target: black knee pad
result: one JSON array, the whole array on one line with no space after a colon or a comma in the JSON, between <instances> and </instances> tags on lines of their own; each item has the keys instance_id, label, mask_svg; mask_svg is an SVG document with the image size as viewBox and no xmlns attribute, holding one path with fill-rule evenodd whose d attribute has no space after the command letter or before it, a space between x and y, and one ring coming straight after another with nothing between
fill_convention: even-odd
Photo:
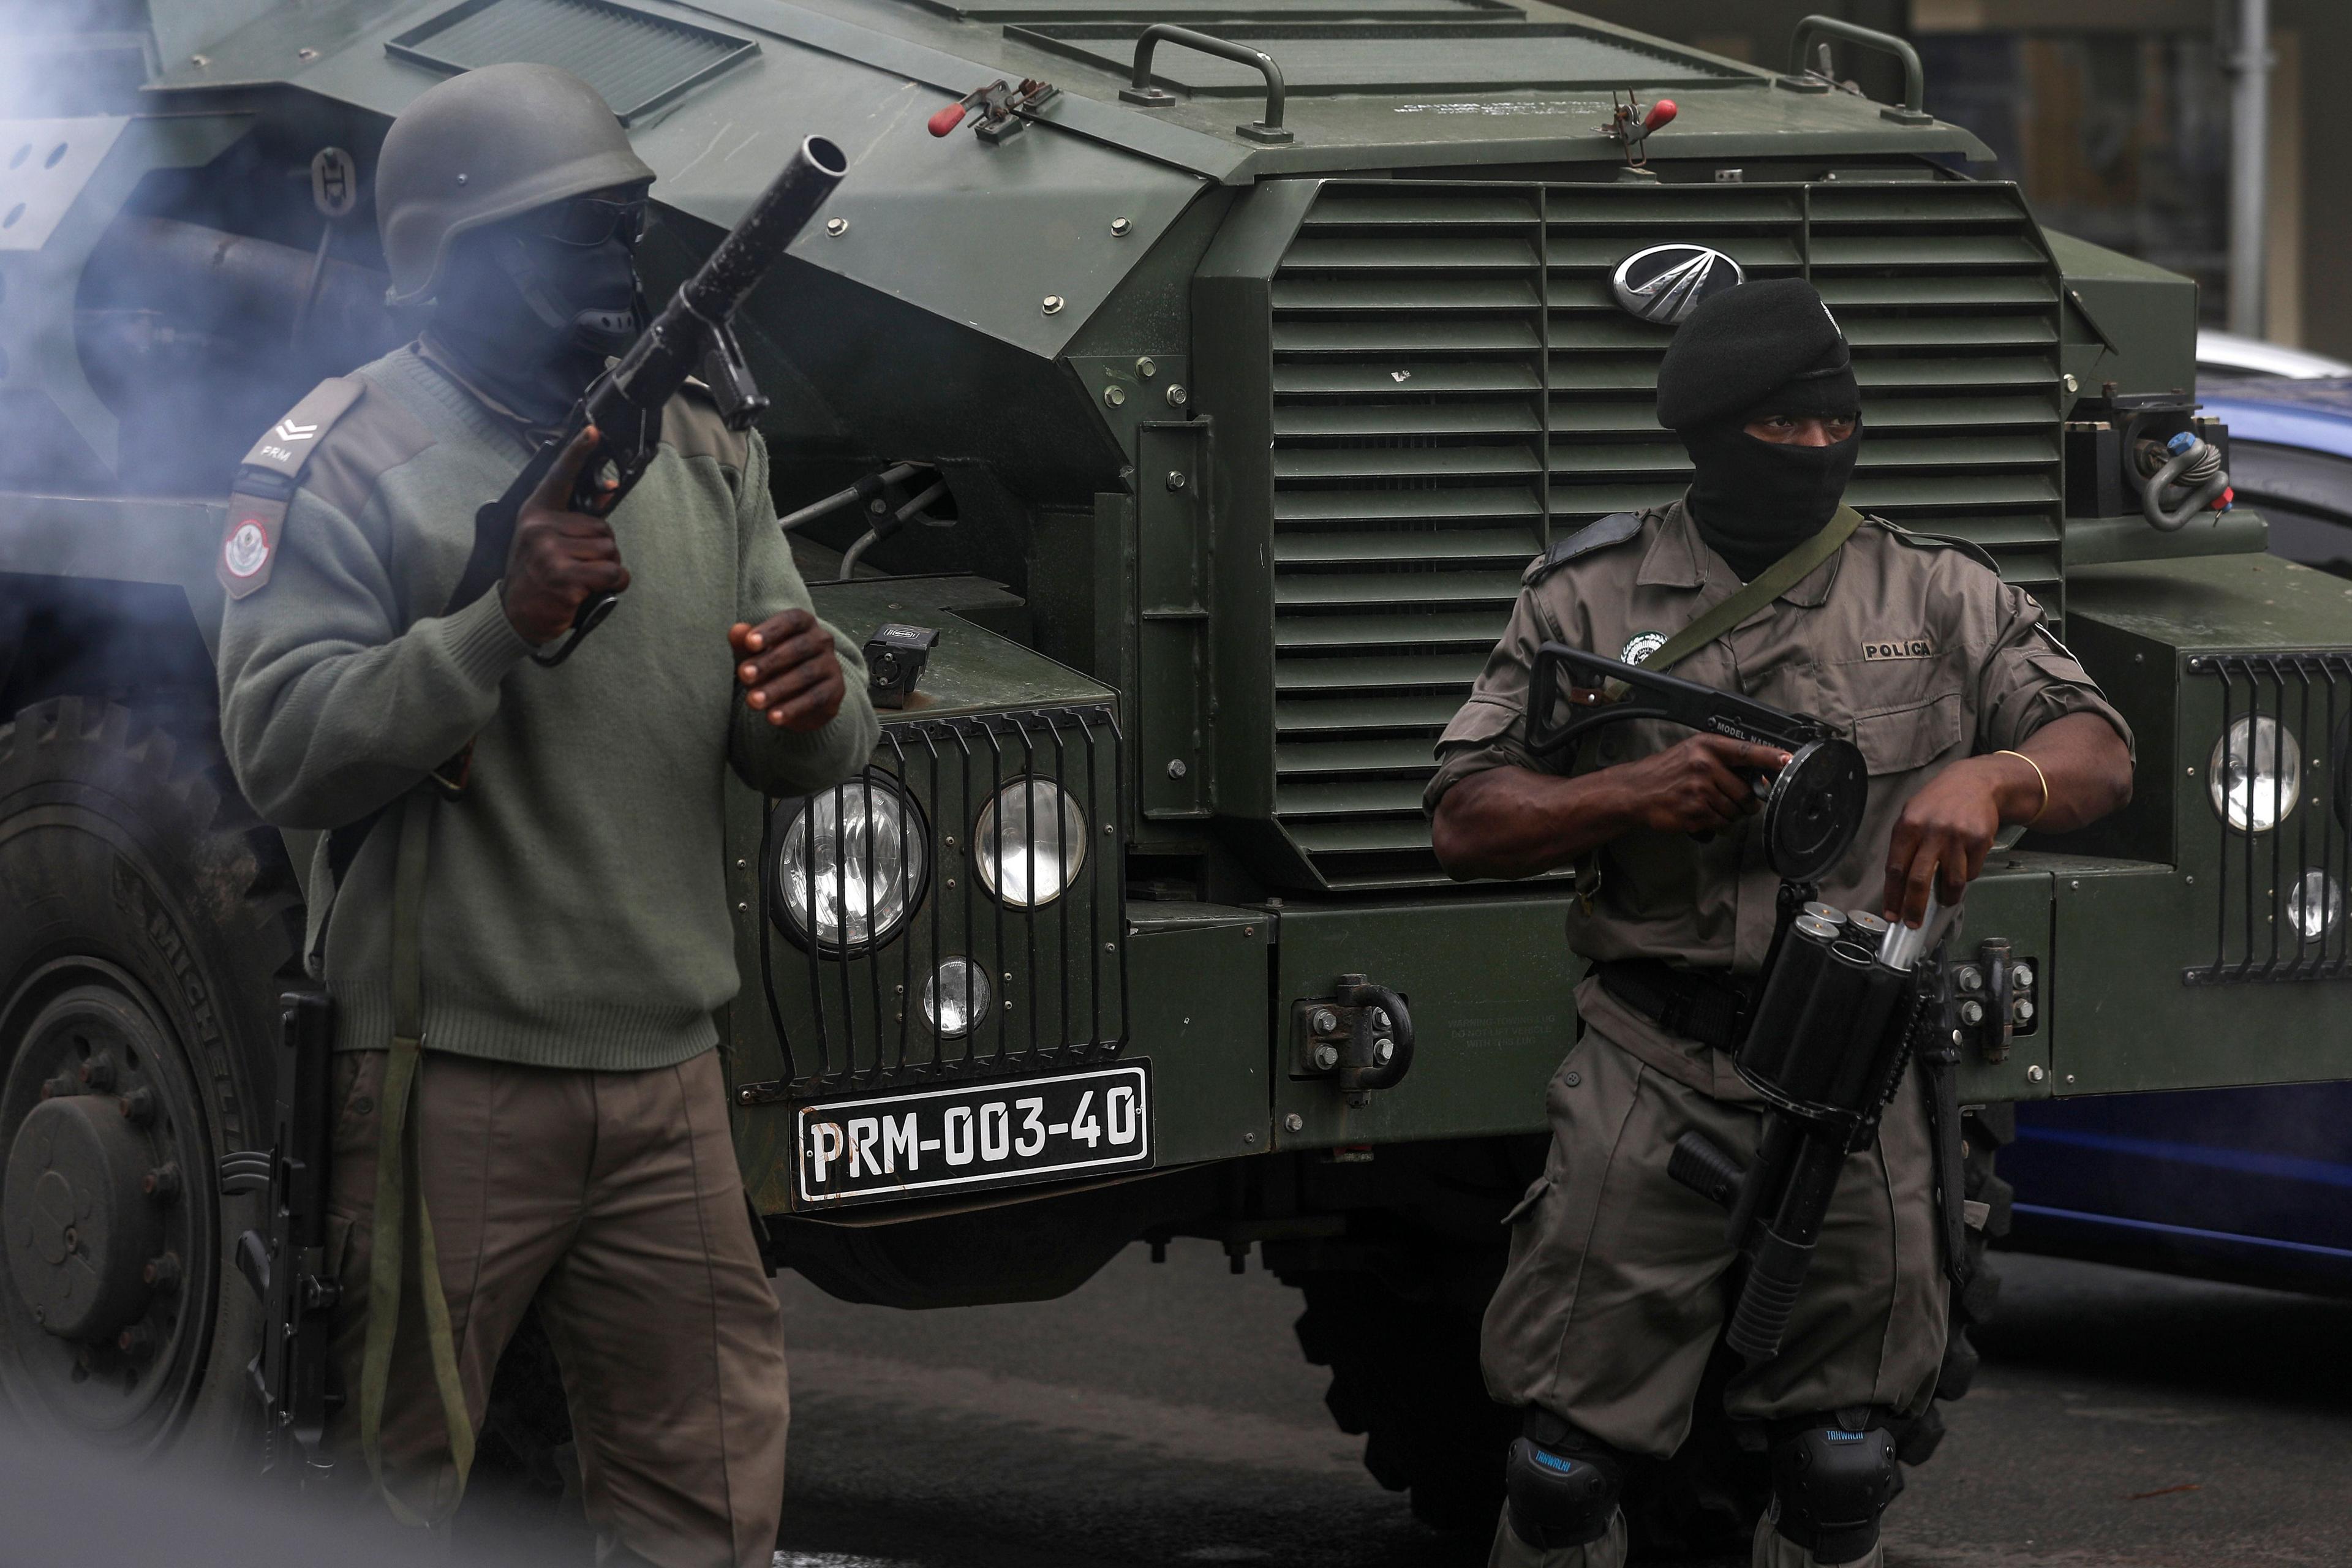
<instances>
[{"instance_id":1,"label":"black knee pad","mask_svg":"<svg viewBox=\"0 0 2352 1568\"><path fill-rule=\"evenodd\" d=\"M1843 1564L1864 1557L1878 1542L1881 1514L1900 1488L1895 1436L1881 1425L1882 1412L1849 1409L1787 1424L1779 1428L1770 1447L1774 1526L1784 1538L1809 1550L1818 1564Z\"/></svg>"},{"instance_id":2,"label":"black knee pad","mask_svg":"<svg viewBox=\"0 0 2352 1568\"><path fill-rule=\"evenodd\" d=\"M1623 1457L1609 1445L1544 1412L1530 1412L1526 1433L1512 1444L1505 1466L1510 1529L1528 1545L1544 1551L1579 1546L1602 1538L1616 1510L1624 1476Z\"/></svg>"}]
</instances>

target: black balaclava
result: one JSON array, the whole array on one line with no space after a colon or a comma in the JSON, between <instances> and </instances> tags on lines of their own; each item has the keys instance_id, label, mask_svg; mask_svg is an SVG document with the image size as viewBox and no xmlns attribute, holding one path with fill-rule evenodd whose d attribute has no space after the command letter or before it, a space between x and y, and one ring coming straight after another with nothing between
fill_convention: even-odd
<instances>
[{"instance_id":1,"label":"black balaclava","mask_svg":"<svg viewBox=\"0 0 2352 1568\"><path fill-rule=\"evenodd\" d=\"M1750 580L1829 523L1853 474L1862 441L1860 424L1846 439L1823 447L1769 442L1746 433L1745 425L1774 415L1828 417L1859 416L1852 370L1842 367L1843 375L1794 380L1751 412L1679 432L1696 470L1686 500L1694 521L1705 542L1745 580Z\"/></svg>"},{"instance_id":2,"label":"black balaclava","mask_svg":"<svg viewBox=\"0 0 2352 1568\"><path fill-rule=\"evenodd\" d=\"M481 392L529 424L549 426L559 422L611 357L623 353L645 327L646 311L629 243L618 234L596 246L566 246L535 230L527 217L461 237L452 247L432 319L431 340Z\"/></svg>"},{"instance_id":3,"label":"black balaclava","mask_svg":"<svg viewBox=\"0 0 2352 1568\"><path fill-rule=\"evenodd\" d=\"M1742 284L1706 298L1679 327L1660 367L1657 384L1658 421L1680 436L1697 470L1687 500L1694 521L1705 542L1748 580L1819 531L1833 515L1854 468L1861 432L1830 447L1810 447L1769 443L1745 434L1746 424L1771 415L1812 417L1856 416L1860 399L1849 346L1817 290L1802 279L1782 279Z\"/></svg>"}]
</instances>

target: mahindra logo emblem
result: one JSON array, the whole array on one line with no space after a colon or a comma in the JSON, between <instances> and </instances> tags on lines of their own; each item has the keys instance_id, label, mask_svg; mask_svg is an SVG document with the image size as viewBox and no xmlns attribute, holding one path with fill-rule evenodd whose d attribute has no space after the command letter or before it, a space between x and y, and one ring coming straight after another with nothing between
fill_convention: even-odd
<instances>
[{"instance_id":1,"label":"mahindra logo emblem","mask_svg":"<svg viewBox=\"0 0 2352 1568\"><path fill-rule=\"evenodd\" d=\"M1708 247L1683 243L1654 246L1636 252L1619 264L1612 277L1613 296L1620 307L1636 318L1662 325L1677 326L1686 320L1704 300L1745 282L1744 269L1729 257Z\"/></svg>"}]
</instances>

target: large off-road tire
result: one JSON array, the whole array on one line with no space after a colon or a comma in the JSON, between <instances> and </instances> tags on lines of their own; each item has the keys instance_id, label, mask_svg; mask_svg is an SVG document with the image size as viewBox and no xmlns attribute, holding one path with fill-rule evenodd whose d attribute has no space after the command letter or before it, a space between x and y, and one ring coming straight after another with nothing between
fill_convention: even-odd
<instances>
[{"instance_id":1,"label":"large off-road tire","mask_svg":"<svg viewBox=\"0 0 2352 1568\"><path fill-rule=\"evenodd\" d=\"M0 731L0 1405L30 1427L130 1450L228 1458L259 1414L244 1373L258 1342L258 1304L231 1262L236 1235L259 1219L255 1197L221 1198L214 1176L219 1154L268 1142L278 975L299 952L300 898L278 839L245 808L205 731L175 732L97 699L65 697L27 708Z\"/></svg>"},{"instance_id":2,"label":"large off-road tire","mask_svg":"<svg viewBox=\"0 0 2352 1568\"><path fill-rule=\"evenodd\" d=\"M1414 1516L1442 1531L1490 1531L1501 1502L1504 1453L1519 1428L1517 1415L1486 1398L1478 1363L1478 1316L1450 1302L1413 1300L1393 1291L1370 1272L1317 1272L1299 1279L1306 1307L1295 1328L1307 1361L1332 1373L1325 1402L1341 1432L1366 1436L1364 1465L1377 1481L1391 1491L1410 1491Z\"/></svg>"}]
</instances>

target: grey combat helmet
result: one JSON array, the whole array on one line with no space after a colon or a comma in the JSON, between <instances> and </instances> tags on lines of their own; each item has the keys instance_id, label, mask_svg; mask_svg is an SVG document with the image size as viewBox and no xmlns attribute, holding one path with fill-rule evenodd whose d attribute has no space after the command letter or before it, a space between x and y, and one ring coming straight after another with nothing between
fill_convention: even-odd
<instances>
[{"instance_id":1,"label":"grey combat helmet","mask_svg":"<svg viewBox=\"0 0 2352 1568\"><path fill-rule=\"evenodd\" d=\"M388 302L396 307L421 304L435 296L452 239L465 232L593 191L655 179L655 172L637 157L614 112L593 88L558 67L509 62L469 70L423 92L394 120L383 143L375 178L379 226L391 278Z\"/></svg>"}]
</instances>

